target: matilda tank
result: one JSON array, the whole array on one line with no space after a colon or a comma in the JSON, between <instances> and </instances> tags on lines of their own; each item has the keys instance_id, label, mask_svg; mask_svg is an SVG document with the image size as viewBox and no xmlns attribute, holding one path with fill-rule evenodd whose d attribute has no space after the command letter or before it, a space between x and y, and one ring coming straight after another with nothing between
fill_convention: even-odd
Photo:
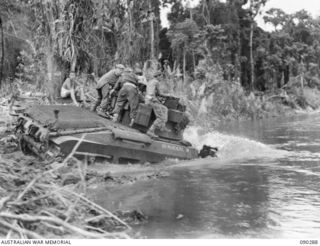
<instances>
[{"instance_id":1,"label":"matilda tank","mask_svg":"<svg viewBox=\"0 0 320 246\"><path fill-rule=\"evenodd\" d=\"M156 132L159 138L151 138L146 134L147 130L156 118L151 107L142 103L139 106L137 116L132 127L128 126L130 122L128 108L123 109L120 119L120 122L116 123L97 114L88 110L78 107L70 105L31 105L17 114L17 119L16 132L19 139L21 150L26 154L34 154L45 160L62 159L72 156L78 159L88 158L98 160L106 160L113 163L159 163L167 158L182 159L193 159L198 157L199 153L191 144L183 140L183 132L188 122L184 112L185 108L180 104L178 98L166 97L163 102L168 108L168 121L166 125L170 132ZM215 156L215 150L213 149L208 155Z\"/></svg>"}]
</instances>

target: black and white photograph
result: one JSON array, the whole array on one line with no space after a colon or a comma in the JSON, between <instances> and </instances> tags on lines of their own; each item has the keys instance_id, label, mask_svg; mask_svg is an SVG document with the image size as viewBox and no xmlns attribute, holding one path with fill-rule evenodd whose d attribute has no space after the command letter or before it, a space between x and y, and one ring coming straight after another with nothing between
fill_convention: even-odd
<instances>
[{"instance_id":1,"label":"black and white photograph","mask_svg":"<svg viewBox=\"0 0 320 246\"><path fill-rule=\"evenodd\" d=\"M318 245L320 239L320 0L42 0L0 0L0 245L36 244L41 245L78 245L116 243L134 244L155 243L185 244L202 242L206 245L271 245Z\"/></svg>"}]
</instances>

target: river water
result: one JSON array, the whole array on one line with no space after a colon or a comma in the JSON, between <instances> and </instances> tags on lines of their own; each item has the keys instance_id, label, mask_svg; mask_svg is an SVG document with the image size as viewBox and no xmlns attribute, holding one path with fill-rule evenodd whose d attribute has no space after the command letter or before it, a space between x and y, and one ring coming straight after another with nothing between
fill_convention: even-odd
<instances>
[{"instance_id":1,"label":"river water","mask_svg":"<svg viewBox=\"0 0 320 246\"><path fill-rule=\"evenodd\" d=\"M203 144L211 144L220 148L219 157L215 159L211 158L171 164L163 167L167 172L167 176L163 178L140 181L133 184L119 187L100 188L94 195L94 200L109 210L139 210L149 217L148 222L135 228L140 235L147 238L267 238L307 239L319 238L320 232L320 114L312 114L283 119L239 123L235 123L221 127L215 131L208 133L196 128L190 128L186 133L186 138L199 147Z\"/></svg>"}]
</instances>

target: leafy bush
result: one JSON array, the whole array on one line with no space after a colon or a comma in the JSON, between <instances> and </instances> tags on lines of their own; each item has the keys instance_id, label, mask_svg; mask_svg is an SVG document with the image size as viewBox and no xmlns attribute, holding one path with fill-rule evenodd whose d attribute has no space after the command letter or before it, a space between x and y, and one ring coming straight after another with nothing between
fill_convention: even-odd
<instances>
[{"instance_id":1,"label":"leafy bush","mask_svg":"<svg viewBox=\"0 0 320 246\"><path fill-rule=\"evenodd\" d=\"M251 92L248 96L238 81L224 81L222 69L216 65L211 65L205 61L200 62L196 70L196 80L191 82L190 85L189 99L196 103L197 103L196 111L190 113L195 117L199 119L204 114L205 114L220 120L228 120L246 118L254 118L261 117L263 110L262 108L263 102L261 98L256 96Z\"/></svg>"},{"instance_id":2,"label":"leafy bush","mask_svg":"<svg viewBox=\"0 0 320 246\"><path fill-rule=\"evenodd\" d=\"M318 108L320 105L320 100L316 100L320 97L320 93L316 88L312 89L308 87L301 88L301 84L297 78L293 78L286 87L273 91L269 91L262 93L248 93L243 88L238 81L228 81L223 78L222 69L216 65L211 65L205 60L200 62L195 72L196 79L192 81L186 80L178 94L183 94L188 106L191 117L196 124L200 124L206 127L209 125L215 126L219 121L231 120L250 119L256 119L266 117L284 115L292 112L297 109Z\"/></svg>"}]
</instances>

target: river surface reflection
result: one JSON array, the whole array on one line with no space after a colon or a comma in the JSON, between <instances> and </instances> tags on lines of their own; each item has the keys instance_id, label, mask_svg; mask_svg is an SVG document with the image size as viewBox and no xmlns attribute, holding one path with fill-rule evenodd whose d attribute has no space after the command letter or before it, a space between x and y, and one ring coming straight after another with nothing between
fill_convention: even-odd
<instances>
[{"instance_id":1,"label":"river surface reflection","mask_svg":"<svg viewBox=\"0 0 320 246\"><path fill-rule=\"evenodd\" d=\"M320 115L312 115L283 119L225 125L218 129L217 133L205 134L193 140L199 144L207 143L212 144L216 142L221 150L219 159L198 160L175 165L171 168L167 177L155 180L142 181L126 187L118 187L98 190L94 199L103 206L111 210L121 209L128 210L138 209L149 217L149 222L135 229L143 236L149 238L297 238L309 239L319 237L320 233Z\"/></svg>"}]
</instances>

